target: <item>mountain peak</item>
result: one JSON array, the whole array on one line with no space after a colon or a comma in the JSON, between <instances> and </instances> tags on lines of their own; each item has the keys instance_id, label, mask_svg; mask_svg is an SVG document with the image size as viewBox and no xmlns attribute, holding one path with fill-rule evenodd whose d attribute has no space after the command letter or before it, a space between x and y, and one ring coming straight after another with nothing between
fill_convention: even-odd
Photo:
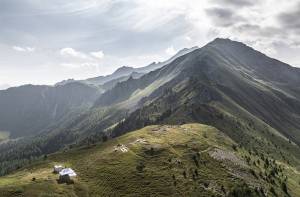
<instances>
[{"instance_id":1,"label":"mountain peak","mask_svg":"<svg viewBox=\"0 0 300 197\"><path fill-rule=\"evenodd\" d=\"M118 74L126 72L130 72L134 70L134 68L127 66L123 66L119 68L112 74L117 74L120 73Z\"/></svg>"},{"instance_id":2,"label":"mountain peak","mask_svg":"<svg viewBox=\"0 0 300 197\"><path fill-rule=\"evenodd\" d=\"M243 46L250 47L248 46L242 42L237 41L229 39L230 38L217 38L215 39L209 43L207 44L210 45L232 45L239 46Z\"/></svg>"},{"instance_id":3,"label":"mountain peak","mask_svg":"<svg viewBox=\"0 0 300 197\"><path fill-rule=\"evenodd\" d=\"M225 56L235 56L239 59L246 59L251 60L252 58L252 61L258 58L259 59L265 59L266 57L267 56L259 51L258 51L242 42L236 41L226 38L217 38L207 44L204 48L208 48L212 47L216 49L221 53L225 54Z\"/></svg>"},{"instance_id":4,"label":"mountain peak","mask_svg":"<svg viewBox=\"0 0 300 197\"><path fill-rule=\"evenodd\" d=\"M232 40L228 38L218 38L220 37L216 38L211 42L232 42Z\"/></svg>"},{"instance_id":5,"label":"mountain peak","mask_svg":"<svg viewBox=\"0 0 300 197\"><path fill-rule=\"evenodd\" d=\"M198 46L193 46L195 47L188 48L184 48L178 51L177 54L181 54L187 52L189 52L195 50L199 48Z\"/></svg>"}]
</instances>

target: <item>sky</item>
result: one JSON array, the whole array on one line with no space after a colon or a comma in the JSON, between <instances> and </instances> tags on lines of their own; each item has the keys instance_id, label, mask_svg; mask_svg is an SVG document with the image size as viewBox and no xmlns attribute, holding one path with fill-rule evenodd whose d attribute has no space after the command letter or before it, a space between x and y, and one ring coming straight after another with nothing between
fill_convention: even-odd
<instances>
[{"instance_id":1,"label":"sky","mask_svg":"<svg viewBox=\"0 0 300 197\"><path fill-rule=\"evenodd\" d=\"M268 55L294 66L300 67L300 0L169 0L150 1L146 0L10 0L0 0L0 89L25 84L53 84L65 79L81 79L110 74L119 67L124 66L141 67L151 63L165 60L169 58L182 48L197 46L201 47L217 37L226 38L243 42Z\"/></svg>"}]
</instances>

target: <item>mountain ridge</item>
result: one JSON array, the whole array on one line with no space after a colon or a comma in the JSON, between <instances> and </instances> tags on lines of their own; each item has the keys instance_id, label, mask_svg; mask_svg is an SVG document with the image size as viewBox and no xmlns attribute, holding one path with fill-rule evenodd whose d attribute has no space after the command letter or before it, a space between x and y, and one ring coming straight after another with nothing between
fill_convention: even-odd
<instances>
[{"instance_id":1,"label":"mountain ridge","mask_svg":"<svg viewBox=\"0 0 300 197\"><path fill-rule=\"evenodd\" d=\"M70 82L78 81L84 83L96 85L103 85L103 84L113 80L116 80L123 77L131 75L133 73L139 73L142 75L162 67L167 64L168 64L174 60L179 57L195 50L199 48L197 46L189 48L185 48L177 52L177 53L167 60L162 62L154 62L146 66L142 67L138 67L136 68L128 66L123 66L118 68L111 74L105 76L101 76L90 78L83 80L75 80L69 79L71 80L65 80L62 84ZM60 82L55 85L61 84L61 82ZM120 82L122 81L121 79Z\"/></svg>"},{"instance_id":2,"label":"mountain ridge","mask_svg":"<svg viewBox=\"0 0 300 197\"><path fill-rule=\"evenodd\" d=\"M177 106L179 109L183 108L181 103L192 102L186 98L197 98L197 94L189 96L190 92L194 92L201 90L198 95L204 98L209 98L197 104L198 106L207 105L211 110L215 110L212 104L216 103L227 110L228 113L235 117L243 112L243 116L252 121L252 116L259 120L258 124L262 126L266 124L275 131L282 134L290 140L299 145L300 140L299 132L300 124L299 120L300 105L298 92L294 93L295 98L290 97L286 90L290 90L290 87L282 86L283 83L290 84L295 81L299 80L295 77L288 79L276 78L272 75L264 80L276 81L275 88L264 82L256 79L259 75L252 75L252 79L248 77L249 72L248 65L240 65L239 62L231 58L225 59L219 52L214 49L216 42L213 42L200 49L179 58L174 62L154 72L161 73L169 69L181 70L181 73L163 85L157 88L152 94L153 98L146 102L146 99L140 99L145 102L140 104L141 108L135 113L128 117L128 125L143 125L143 123L137 123L140 121L145 123L160 120L159 116L165 116L164 112L178 110L173 108ZM182 102L169 108L167 103L159 108L152 112L146 109L153 105L159 105L157 100L170 90L176 94L179 84L184 84L188 76L195 81L183 86L182 90L186 92ZM205 121L206 124L214 125L214 119L210 120L205 119L211 115L204 113L200 119L191 117L190 121ZM123 124L121 128L126 131L139 127L129 127ZM107 92L99 98L114 98ZM158 117L153 120L148 119L156 112ZM178 115L173 115L175 119L185 116L189 117L191 115ZM198 82L205 87L202 91L200 85L193 86L193 83L197 84ZM195 87L195 90L187 91L189 86ZM136 85L140 83L141 78L135 80ZM286 121L279 124L279 117ZM236 69L239 66L243 66L244 70ZM122 101L118 101L110 104L115 105ZM241 43L232 42L236 44L241 47ZM252 52L257 53L250 48L246 48ZM174 96L174 99L181 98L180 96ZM129 82L123 82L125 87ZM275 114L284 114L284 116L278 116ZM282 106L274 108L273 105ZM194 108L190 105L187 109ZM298 72L292 75L298 76ZM296 89L298 83L294 83ZM217 97L211 96L217 93ZM126 96L125 100L131 97ZM260 100L262 96L265 100ZM288 133L285 128L289 128ZM274 63L278 64L276 59ZM215 99L220 97L221 100ZM267 60L272 62L272 59ZM138 88L144 88L140 86Z\"/></svg>"}]
</instances>

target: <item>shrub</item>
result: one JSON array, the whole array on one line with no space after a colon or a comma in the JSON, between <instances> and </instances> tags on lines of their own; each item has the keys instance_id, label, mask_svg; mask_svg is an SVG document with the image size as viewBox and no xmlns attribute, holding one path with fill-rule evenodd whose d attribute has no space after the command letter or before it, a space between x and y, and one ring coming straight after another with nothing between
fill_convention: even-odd
<instances>
[{"instance_id":1,"label":"shrub","mask_svg":"<svg viewBox=\"0 0 300 197\"><path fill-rule=\"evenodd\" d=\"M237 151L237 147L234 143L232 146L232 147L234 151Z\"/></svg>"},{"instance_id":2,"label":"shrub","mask_svg":"<svg viewBox=\"0 0 300 197\"><path fill-rule=\"evenodd\" d=\"M184 178L187 178L186 171L183 171L183 174Z\"/></svg>"},{"instance_id":3,"label":"shrub","mask_svg":"<svg viewBox=\"0 0 300 197\"><path fill-rule=\"evenodd\" d=\"M230 197L252 197L257 196L257 194L254 190L250 188L244 183L245 184L235 186L235 187L231 189L228 195Z\"/></svg>"},{"instance_id":4,"label":"shrub","mask_svg":"<svg viewBox=\"0 0 300 197\"><path fill-rule=\"evenodd\" d=\"M109 138L105 135L103 135L102 138L102 142L106 142L108 139Z\"/></svg>"},{"instance_id":5,"label":"shrub","mask_svg":"<svg viewBox=\"0 0 300 197\"><path fill-rule=\"evenodd\" d=\"M142 172L145 166L141 161L136 167L136 169L140 172Z\"/></svg>"},{"instance_id":6,"label":"shrub","mask_svg":"<svg viewBox=\"0 0 300 197\"><path fill-rule=\"evenodd\" d=\"M193 155L192 158L196 166L199 167L199 162L198 164L197 156L195 155Z\"/></svg>"},{"instance_id":7,"label":"shrub","mask_svg":"<svg viewBox=\"0 0 300 197\"><path fill-rule=\"evenodd\" d=\"M200 175L198 174L198 170L196 168L195 171L194 171L196 176Z\"/></svg>"},{"instance_id":8,"label":"shrub","mask_svg":"<svg viewBox=\"0 0 300 197\"><path fill-rule=\"evenodd\" d=\"M274 188L272 187L271 186L270 191L273 195L277 196L277 195Z\"/></svg>"},{"instance_id":9,"label":"shrub","mask_svg":"<svg viewBox=\"0 0 300 197\"><path fill-rule=\"evenodd\" d=\"M256 178L258 178L254 170L252 169L250 169L250 173Z\"/></svg>"},{"instance_id":10,"label":"shrub","mask_svg":"<svg viewBox=\"0 0 300 197\"><path fill-rule=\"evenodd\" d=\"M209 184L210 183L204 182L205 189L206 188L208 188Z\"/></svg>"},{"instance_id":11,"label":"shrub","mask_svg":"<svg viewBox=\"0 0 300 197\"><path fill-rule=\"evenodd\" d=\"M223 185L222 184L221 188L222 191L225 195L226 191Z\"/></svg>"},{"instance_id":12,"label":"shrub","mask_svg":"<svg viewBox=\"0 0 300 197\"><path fill-rule=\"evenodd\" d=\"M287 194L288 194L288 190L287 186L285 182L284 181L281 185L283 191Z\"/></svg>"}]
</instances>

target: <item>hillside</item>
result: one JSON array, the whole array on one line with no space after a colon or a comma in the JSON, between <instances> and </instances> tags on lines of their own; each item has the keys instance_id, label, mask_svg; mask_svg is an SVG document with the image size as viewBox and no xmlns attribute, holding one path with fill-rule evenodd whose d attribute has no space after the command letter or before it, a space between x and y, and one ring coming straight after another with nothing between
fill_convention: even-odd
<instances>
[{"instance_id":1,"label":"hillside","mask_svg":"<svg viewBox=\"0 0 300 197\"><path fill-rule=\"evenodd\" d=\"M0 195L4 197L15 196L81 196L162 196L166 195L177 196L267 196L297 196L299 192L299 185L300 177L299 172L292 167L269 158L267 154L258 155L254 152L249 152L239 146L222 132L210 126L198 124L187 124L179 126L159 125L149 126L137 131L132 132L99 145L76 149L51 155L11 174L0 178ZM74 184L58 184L56 180L59 176L52 173L53 164L62 164L68 167L72 167L78 174Z\"/></svg>"},{"instance_id":2,"label":"hillside","mask_svg":"<svg viewBox=\"0 0 300 197\"><path fill-rule=\"evenodd\" d=\"M148 124L175 124L187 122L198 122L212 125L223 131L234 140L250 150L267 151L271 153L276 157L291 162L299 166L300 153L299 149L300 139L300 108L299 82L300 70L268 57L261 53L241 43L224 39L217 39L205 46L179 58L162 68L145 75L138 79L133 79L119 84L105 93L96 101L96 105L114 105L138 109L129 115L123 123L118 125L112 133L117 136L125 132L136 129Z\"/></svg>"}]
</instances>

